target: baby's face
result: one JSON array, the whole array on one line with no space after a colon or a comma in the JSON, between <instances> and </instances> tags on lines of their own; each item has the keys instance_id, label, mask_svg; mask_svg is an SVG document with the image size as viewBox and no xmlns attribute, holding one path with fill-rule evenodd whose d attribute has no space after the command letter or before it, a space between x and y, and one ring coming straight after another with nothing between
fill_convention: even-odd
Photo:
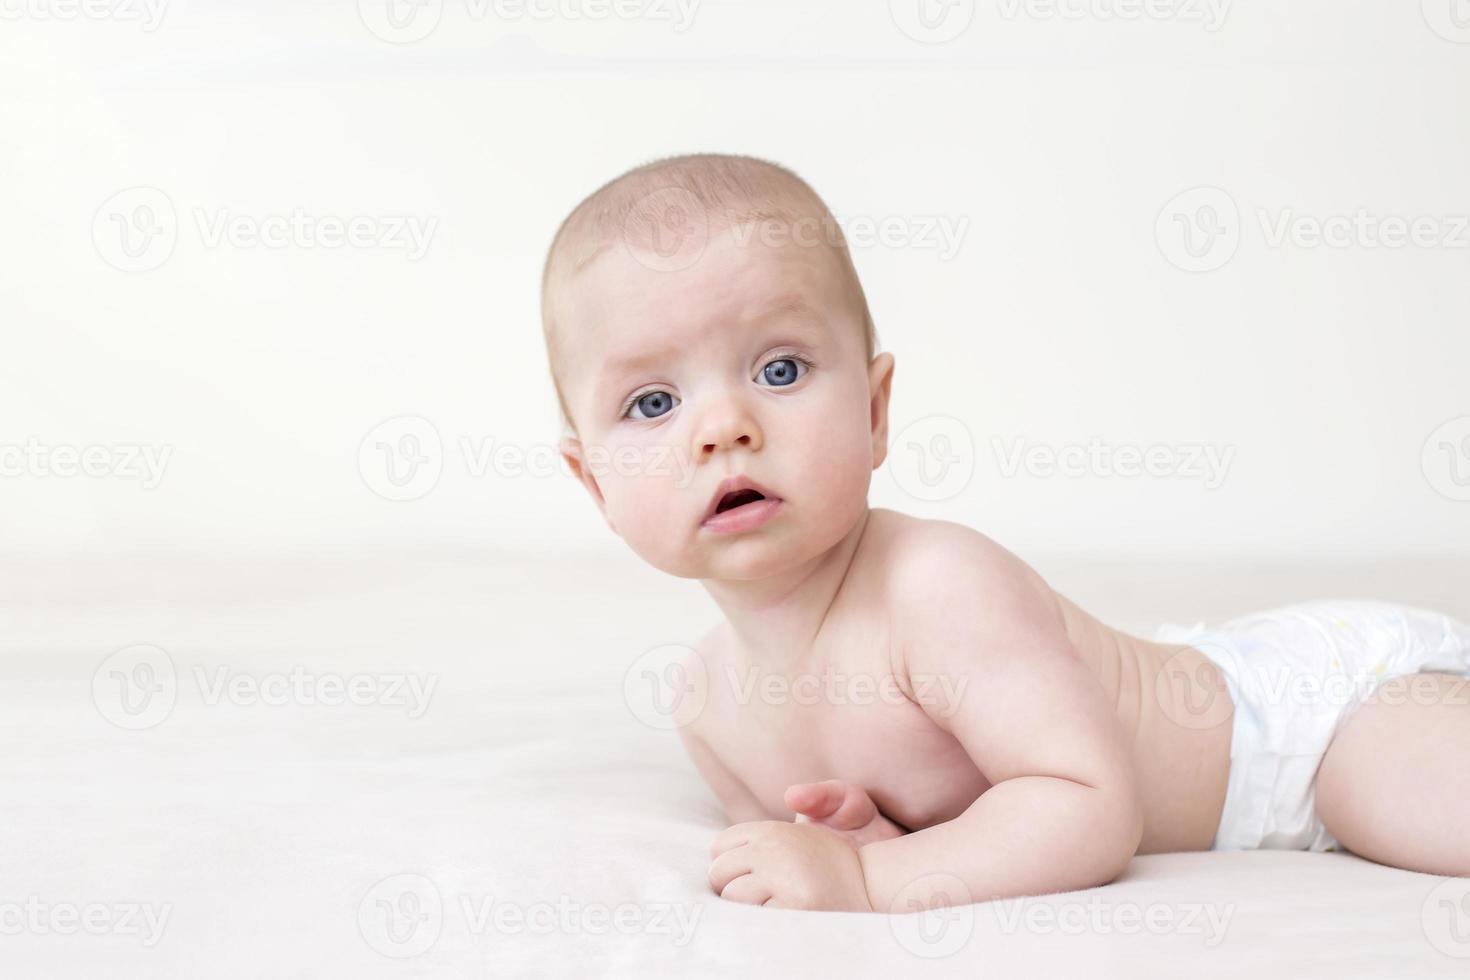
<instances>
[{"instance_id":1,"label":"baby's face","mask_svg":"<svg viewBox=\"0 0 1470 980\"><path fill-rule=\"evenodd\" d=\"M564 287L560 297L564 389L580 437L563 442L564 456L598 502L611 527L645 560L669 574L700 579L746 579L763 577L819 555L840 541L864 513L871 472L884 459L892 356L884 353L867 363L862 322L843 294L836 258L822 245L770 244L727 230L712 237L699 259L687 269L667 272L656 255L640 258L618 241ZM724 533L705 524L721 482L731 476L745 476L782 501L760 527Z\"/></svg>"}]
</instances>

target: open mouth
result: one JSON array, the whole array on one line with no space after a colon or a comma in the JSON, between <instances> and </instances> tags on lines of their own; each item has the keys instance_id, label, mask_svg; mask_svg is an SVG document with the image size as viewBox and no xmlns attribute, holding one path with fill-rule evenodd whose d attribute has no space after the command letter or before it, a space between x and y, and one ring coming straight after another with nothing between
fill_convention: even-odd
<instances>
[{"instance_id":1,"label":"open mouth","mask_svg":"<svg viewBox=\"0 0 1470 980\"><path fill-rule=\"evenodd\" d=\"M745 475L734 475L724 479L711 495L711 501L702 523L703 529L716 534L735 534L756 529L771 521L783 505L782 500Z\"/></svg>"},{"instance_id":2,"label":"open mouth","mask_svg":"<svg viewBox=\"0 0 1470 980\"><path fill-rule=\"evenodd\" d=\"M717 515L767 498L761 493L752 489L742 489L725 494L718 503L715 511Z\"/></svg>"}]
</instances>

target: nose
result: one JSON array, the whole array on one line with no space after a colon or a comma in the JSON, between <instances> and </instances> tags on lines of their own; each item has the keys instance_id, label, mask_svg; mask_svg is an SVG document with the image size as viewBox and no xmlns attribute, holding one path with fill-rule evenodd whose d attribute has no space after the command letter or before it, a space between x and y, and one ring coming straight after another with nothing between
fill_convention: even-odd
<instances>
[{"instance_id":1,"label":"nose","mask_svg":"<svg viewBox=\"0 0 1470 980\"><path fill-rule=\"evenodd\" d=\"M763 446L763 436L757 421L739 399L726 398L710 406L700 421L695 440L696 459L703 461L713 458L717 452L742 446L751 451L757 451Z\"/></svg>"}]
</instances>

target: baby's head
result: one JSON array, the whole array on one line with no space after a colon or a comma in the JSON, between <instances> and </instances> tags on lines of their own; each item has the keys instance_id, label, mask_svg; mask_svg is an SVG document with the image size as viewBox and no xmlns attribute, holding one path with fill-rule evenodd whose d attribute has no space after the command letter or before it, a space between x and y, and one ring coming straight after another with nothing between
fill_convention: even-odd
<instances>
[{"instance_id":1,"label":"baby's head","mask_svg":"<svg viewBox=\"0 0 1470 980\"><path fill-rule=\"evenodd\" d=\"M871 473L885 458L892 354L874 354L877 336L843 236L825 204L800 177L774 164L744 156L694 155L663 159L628 172L588 196L563 222L548 253L542 285L543 329L566 436L560 450L613 529L646 561L669 574L700 579L762 578L812 559L838 543L865 514ZM705 525L722 482L742 476L781 501L764 525L725 533Z\"/></svg>"}]
</instances>

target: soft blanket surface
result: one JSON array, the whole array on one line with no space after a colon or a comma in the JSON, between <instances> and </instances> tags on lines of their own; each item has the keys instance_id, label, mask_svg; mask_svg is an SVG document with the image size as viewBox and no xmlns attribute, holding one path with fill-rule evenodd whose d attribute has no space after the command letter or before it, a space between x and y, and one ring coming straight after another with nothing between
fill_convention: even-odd
<instances>
[{"instance_id":1,"label":"soft blanket surface","mask_svg":"<svg viewBox=\"0 0 1470 980\"><path fill-rule=\"evenodd\" d=\"M3 645L0 942L4 976L39 977L936 976L972 977L1179 976L1463 977L1470 968L1470 883L1388 869L1348 855L1263 852L1138 857L1121 880L1103 889L900 917L791 912L726 904L706 891L707 844L723 824L720 810L670 732L647 727L624 702L624 675L646 649L694 641L718 613L697 584L668 579L624 556L364 555L13 561L0 568L0 641ZM1467 566L1447 560L1273 569L1028 559L1058 588L1107 621L1142 633L1161 621L1191 622L1301 598L1354 595L1399 599L1470 615ZM168 656L139 674L140 648Z\"/></svg>"}]
</instances>

